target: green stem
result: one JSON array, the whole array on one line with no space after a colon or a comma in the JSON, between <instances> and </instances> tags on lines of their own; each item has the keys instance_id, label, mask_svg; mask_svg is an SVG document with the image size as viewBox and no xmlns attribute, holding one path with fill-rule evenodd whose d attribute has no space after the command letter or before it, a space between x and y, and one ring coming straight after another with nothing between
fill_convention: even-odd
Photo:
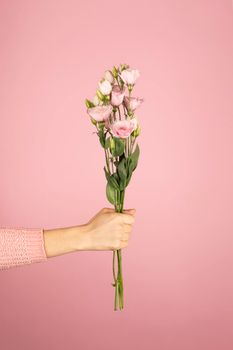
<instances>
[{"instance_id":1,"label":"green stem","mask_svg":"<svg viewBox=\"0 0 233 350\"><path fill-rule=\"evenodd\" d=\"M121 250L116 251L118 252L119 268L118 281L119 279L119 293L120 297L119 298L119 303L120 309L123 309L124 305L124 295L123 291L124 292L123 284L122 267L122 254Z\"/></svg>"},{"instance_id":2,"label":"green stem","mask_svg":"<svg viewBox=\"0 0 233 350\"><path fill-rule=\"evenodd\" d=\"M124 294L123 285L122 264L122 258L121 249L117 249L119 250L113 251L113 260L112 264L114 283L111 285L116 288L115 289L114 308L115 312L118 308L122 310L124 306ZM116 212L123 212L124 202L125 193L125 189L122 191L116 191L116 202L114 206ZM110 160L107 151L105 152L107 167L109 171L110 169ZM117 277L116 278L115 263L115 259L117 253L117 260L118 264L117 265L118 269L117 273ZM112 168L112 172L114 171L113 168L113 158L111 161Z\"/></svg>"},{"instance_id":3,"label":"green stem","mask_svg":"<svg viewBox=\"0 0 233 350\"><path fill-rule=\"evenodd\" d=\"M105 156L107 168L109 173L111 173L109 165L109 157L107 149L104 149L105 153Z\"/></svg>"},{"instance_id":4,"label":"green stem","mask_svg":"<svg viewBox=\"0 0 233 350\"><path fill-rule=\"evenodd\" d=\"M121 200L121 208L120 212L123 212L124 203L125 191L125 190L122 191Z\"/></svg>"},{"instance_id":5,"label":"green stem","mask_svg":"<svg viewBox=\"0 0 233 350\"><path fill-rule=\"evenodd\" d=\"M121 249L117 249L119 250L113 251L113 259L112 264L113 264L112 268L113 272L114 283L112 283L112 286L115 287L114 310L116 311L119 308L121 311L124 307L124 287L123 283L122 264L122 253ZM117 189L115 199L116 201L114 205L116 213L117 212L123 213L124 208L125 189L121 191ZM105 149L105 158L108 171L111 175L111 169L113 174L114 172L114 157L110 157L109 153L107 149ZM132 151L132 149L131 138L126 141L126 149L125 153L126 159ZM117 256L117 264L118 270L116 276L115 266L116 254Z\"/></svg>"},{"instance_id":6,"label":"green stem","mask_svg":"<svg viewBox=\"0 0 233 350\"><path fill-rule=\"evenodd\" d=\"M121 120L121 116L120 107L116 107L118 108L119 120Z\"/></svg>"},{"instance_id":7,"label":"green stem","mask_svg":"<svg viewBox=\"0 0 233 350\"><path fill-rule=\"evenodd\" d=\"M118 270L117 277L115 285L115 295L114 310L118 309L117 308L116 304L118 304L120 310L122 310L124 306L124 292L123 283L122 264L122 254L121 249L116 250L117 255L118 265ZM119 205L115 206L116 211L121 212L123 212L125 190L119 192L119 196L117 199L118 204ZM113 269L114 273L114 277L115 275L115 266Z\"/></svg>"}]
</instances>

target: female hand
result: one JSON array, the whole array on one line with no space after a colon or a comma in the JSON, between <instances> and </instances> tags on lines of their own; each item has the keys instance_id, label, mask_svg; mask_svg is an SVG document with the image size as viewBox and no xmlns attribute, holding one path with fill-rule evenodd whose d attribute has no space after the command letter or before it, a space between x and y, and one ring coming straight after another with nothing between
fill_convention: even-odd
<instances>
[{"instance_id":1,"label":"female hand","mask_svg":"<svg viewBox=\"0 0 233 350\"><path fill-rule=\"evenodd\" d=\"M87 242L86 240L88 250L114 250L121 249L127 246L130 236L132 230L132 226L134 222L135 209L124 210L123 213L117 213L114 209L108 208L103 208L86 224L88 229L86 234Z\"/></svg>"},{"instance_id":2,"label":"female hand","mask_svg":"<svg viewBox=\"0 0 233 350\"><path fill-rule=\"evenodd\" d=\"M127 246L132 229L132 226L134 222L136 210L134 209L123 210L123 213L117 213L113 208L103 208L85 224L81 225L49 230L44 230L44 235L45 249L47 257L51 257L81 250L116 250L121 249Z\"/></svg>"}]
</instances>

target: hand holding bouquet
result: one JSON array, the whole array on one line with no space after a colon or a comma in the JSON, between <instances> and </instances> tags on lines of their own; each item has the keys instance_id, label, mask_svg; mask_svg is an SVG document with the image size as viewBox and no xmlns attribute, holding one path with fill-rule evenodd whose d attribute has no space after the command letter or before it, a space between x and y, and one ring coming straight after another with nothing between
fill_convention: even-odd
<instances>
[{"instance_id":1,"label":"hand holding bouquet","mask_svg":"<svg viewBox=\"0 0 233 350\"><path fill-rule=\"evenodd\" d=\"M127 64L122 64L118 67L114 66L112 70L107 70L104 75L103 79L98 83L98 88L92 101L86 98L87 113L89 114L91 121L96 126L96 134L98 135L100 143L104 150L106 163L104 170L107 182L106 189L106 195L109 202L114 205L116 212L123 212L125 192L126 188L131 180L132 174L137 167L139 155L139 147L137 143L137 138L140 133L140 125L134 113L144 100L131 95L135 84L139 76L139 70L131 69ZM113 252L113 273L114 283L112 284L115 290L114 310L123 309L124 305L122 262L122 256L121 249ZM115 266L116 253L117 255L117 274Z\"/></svg>"}]
</instances>

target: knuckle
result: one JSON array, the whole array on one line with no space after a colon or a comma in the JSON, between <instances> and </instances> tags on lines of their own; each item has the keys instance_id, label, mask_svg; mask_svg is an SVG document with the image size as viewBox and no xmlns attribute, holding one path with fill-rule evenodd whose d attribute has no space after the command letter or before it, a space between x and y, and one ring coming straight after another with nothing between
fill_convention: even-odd
<instances>
[{"instance_id":1,"label":"knuckle","mask_svg":"<svg viewBox=\"0 0 233 350\"><path fill-rule=\"evenodd\" d=\"M131 223L134 223L135 221L135 219L132 215L131 217Z\"/></svg>"},{"instance_id":2,"label":"knuckle","mask_svg":"<svg viewBox=\"0 0 233 350\"><path fill-rule=\"evenodd\" d=\"M125 242L123 241L128 241L129 239L129 234L125 233L123 235L122 233L121 240L121 241Z\"/></svg>"},{"instance_id":3,"label":"knuckle","mask_svg":"<svg viewBox=\"0 0 233 350\"><path fill-rule=\"evenodd\" d=\"M124 248L128 246L128 242L124 242L121 244L121 248Z\"/></svg>"},{"instance_id":4,"label":"knuckle","mask_svg":"<svg viewBox=\"0 0 233 350\"><path fill-rule=\"evenodd\" d=\"M129 224L133 224L135 220L135 219L132 215L126 214L124 214L125 216L123 219L125 223Z\"/></svg>"}]
</instances>

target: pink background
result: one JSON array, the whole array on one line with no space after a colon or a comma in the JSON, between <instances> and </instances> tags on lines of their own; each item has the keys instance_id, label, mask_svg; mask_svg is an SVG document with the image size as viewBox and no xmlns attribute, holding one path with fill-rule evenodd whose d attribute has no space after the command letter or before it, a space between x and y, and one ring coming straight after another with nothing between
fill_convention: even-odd
<instances>
[{"instance_id":1,"label":"pink background","mask_svg":"<svg viewBox=\"0 0 233 350\"><path fill-rule=\"evenodd\" d=\"M233 346L233 180L233 118L232 90L233 76L233 46L232 5L230 1L216 0L105 1L45 0L0 0L0 165L0 225L50 228L84 223L101 208L110 205L105 198L104 155L85 110L84 99L93 96L97 83L105 69L126 62L142 71L134 94L144 96L145 102L137 114L143 129L140 137L141 159L126 194L125 208L137 208L137 215L129 246L123 252L123 271L125 283L125 311L113 312L114 290L112 286L112 252L80 252L51 259L47 262L0 272L0 346L2 350L77 349L99 349L104 350L133 349L182 350L232 350Z\"/></svg>"}]
</instances>

